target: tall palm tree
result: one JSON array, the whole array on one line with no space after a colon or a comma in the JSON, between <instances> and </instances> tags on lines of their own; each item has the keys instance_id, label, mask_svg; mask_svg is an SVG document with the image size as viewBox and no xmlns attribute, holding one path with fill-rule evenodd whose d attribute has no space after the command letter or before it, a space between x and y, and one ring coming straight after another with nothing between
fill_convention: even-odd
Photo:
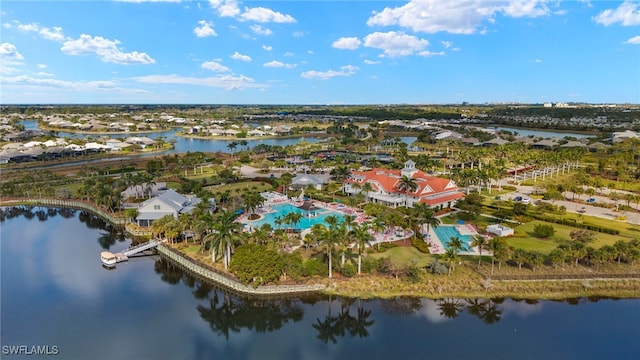
<instances>
[{"instance_id":1,"label":"tall palm tree","mask_svg":"<svg viewBox=\"0 0 640 360\"><path fill-rule=\"evenodd\" d=\"M365 199L368 203L369 200L369 196L370 192L374 190L372 185L370 182L366 182L362 185L361 190L361 191L365 193Z\"/></svg>"},{"instance_id":2,"label":"tall palm tree","mask_svg":"<svg viewBox=\"0 0 640 360\"><path fill-rule=\"evenodd\" d=\"M358 268L357 273L361 274L362 253L366 250L366 245L369 245L374 238L369 231L370 228L368 223L363 223L352 228L353 239L356 241L356 246L358 250Z\"/></svg>"},{"instance_id":3,"label":"tall palm tree","mask_svg":"<svg viewBox=\"0 0 640 360\"><path fill-rule=\"evenodd\" d=\"M479 252L478 267L479 268L481 263L482 255L482 251L486 248L487 244L487 239L483 236L479 234L478 234L473 237L473 241L470 246L474 246L477 247Z\"/></svg>"},{"instance_id":4,"label":"tall palm tree","mask_svg":"<svg viewBox=\"0 0 640 360\"><path fill-rule=\"evenodd\" d=\"M422 226L427 225L427 233L429 233L431 227L435 228L439 226L441 222L435 215L433 208L426 204L421 202L414 204L413 211L413 215L416 219L422 230Z\"/></svg>"},{"instance_id":5,"label":"tall palm tree","mask_svg":"<svg viewBox=\"0 0 640 360\"><path fill-rule=\"evenodd\" d=\"M488 246L489 250L492 254L492 262L491 275L493 275L494 265L496 257L500 259L504 256L501 255L507 251L507 244L504 238L500 237L495 237L490 240Z\"/></svg>"},{"instance_id":6,"label":"tall palm tree","mask_svg":"<svg viewBox=\"0 0 640 360\"><path fill-rule=\"evenodd\" d=\"M451 237L447 244L447 249L444 255L445 259L449 262L449 277L451 273L453 267L453 264L457 261L458 257L458 252L465 248L462 241L459 237Z\"/></svg>"},{"instance_id":7,"label":"tall palm tree","mask_svg":"<svg viewBox=\"0 0 640 360\"><path fill-rule=\"evenodd\" d=\"M385 222L381 219L379 218L375 218L371 223L371 230L376 234L376 238L378 246L378 250L380 250L381 237L382 233L386 230L386 226Z\"/></svg>"},{"instance_id":8,"label":"tall palm tree","mask_svg":"<svg viewBox=\"0 0 640 360\"><path fill-rule=\"evenodd\" d=\"M215 218L215 222L212 227L214 231L211 236L212 261L216 262L216 251L223 254L224 269L228 271L228 267L231 257L231 253L234 246L234 243L238 238L243 225L235 221L238 215L234 212L232 212L222 209L220 213Z\"/></svg>"},{"instance_id":9,"label":"tall palm tree","mask_svg":"<svg viewBox=\"0 0 640 360\"><path fill-rule=\"evenodd\" d=\"M399 190L405 194L405 207L409 206L408 205L407 203L408 201L408 194L409 192L413 192L417 190L418 186L415 179L406 175L402 175L398 182L396 186Z\"/></svg>"}]
</instances>

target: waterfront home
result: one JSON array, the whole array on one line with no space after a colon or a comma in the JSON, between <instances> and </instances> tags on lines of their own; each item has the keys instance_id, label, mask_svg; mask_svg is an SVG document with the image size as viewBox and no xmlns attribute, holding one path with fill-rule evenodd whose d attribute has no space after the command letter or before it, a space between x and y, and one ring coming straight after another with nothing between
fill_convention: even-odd
<instances>
[{"instance_id":1,"label":"waterfront home","mask_svg":"<svg viewBox=\"0 0 640 360\"><path fill-rule=\"evenodd\" d=\"M351 176L344 180L342 189L345 193L352 194L361 193L364 183L369 183L372 190L364 193L368 200L394 207L405 205L412 208L415 203L421 202L435 208L442 208L454 206L456 201L464 197L464 193L460 191L458 187L453 180L431 176L420 170L415 168L415 162L409 160L404 163L404 168L400 170L394 170L378 168L362 171L352 171ZM416 190L403 191L401 181L403 176L414 179Z\"/></svg>"},{"instance_id":2,"label":"waterfront home","mask_svg":"<svg viewBox=\"0 0 640 360\"><path fill-rule=\"evenodd\" d=\"M158 195L143 202L138 208L138 215L136 219L138 226L148 227L156 220L164 216L169 215L178 218L180 214L192 212L195 208L202 200L194 195L182 195L172 189L168 190ZM215 210L215 200L210 198L210 211Z\"/></svg>"}]
</instances>

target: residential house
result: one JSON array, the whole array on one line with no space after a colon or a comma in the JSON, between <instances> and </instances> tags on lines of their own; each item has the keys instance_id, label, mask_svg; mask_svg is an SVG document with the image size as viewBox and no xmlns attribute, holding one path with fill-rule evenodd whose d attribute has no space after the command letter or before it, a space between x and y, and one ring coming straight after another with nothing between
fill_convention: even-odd
<instances>
[{"instance_id":1,"label":"residential house","mask_svg":"<svg viewBox=\"0 0 640 360\"><path fill-rule=\"evenodd\" d=\"M194 195L184 195L177 193L174 189L170 189L158 195L141 203L138 209L138 215L136 218L138 225L148 227L156 220L164 216L169 215L178 218L180 214L192 212L195 208L202 200ZM210 199L211 204L210 209L215 210L215 199Z\"/></svg>"},{"instance_id":2,"label":"residential house","mask_svg":"<svg viewBox=\"0 0 640 360\"><path fill-rule=\"evenodd\" d=\"M455 182L449 179L436 177L427 174L421 170L415 168L415 162L409 160L404 163L404 168L400 170L394 170L378 168L364 171L353 171L350 177L344 180L342 190L349 194L361 193L364 183L370 183L372 190L365 194L369 200L389 206L394 207L405 205L412 208L415 203L421 202L435 208L442 208L454 206L456 201L464 197L464 193L460 191ZM415 191L404 192L399 184L403 175L414 179L417 186Z\"/></svg>"}]
</instances>

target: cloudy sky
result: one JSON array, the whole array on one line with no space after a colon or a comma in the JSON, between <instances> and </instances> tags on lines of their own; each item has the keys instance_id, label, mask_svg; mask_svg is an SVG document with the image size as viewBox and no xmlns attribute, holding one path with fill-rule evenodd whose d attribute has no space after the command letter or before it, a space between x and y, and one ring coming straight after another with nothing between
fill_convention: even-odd
<instances>
[{"instance_id":1,"label":"cloudy sky","mask_svg":"<svg viewBox=\"0 0 640 360\"><path fill-rule=\"evenodd\" d=\"M4 0L1 7L0 50L0 103L163 103L186 104L394 104L516 102L545 102L640 103L640 1L477 0L349 1L272 1L208 0L28 1Z\"/></svg>"}]
</instances>

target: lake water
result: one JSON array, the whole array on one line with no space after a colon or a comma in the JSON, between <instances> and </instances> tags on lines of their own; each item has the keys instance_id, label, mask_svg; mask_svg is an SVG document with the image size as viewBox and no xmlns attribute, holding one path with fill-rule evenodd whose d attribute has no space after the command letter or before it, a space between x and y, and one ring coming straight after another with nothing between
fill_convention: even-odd
<instances>
[{"instance_id":1,"label":"lake water","mask_svg":"<svg viewBox=\"0 0 640 360\"><path fill-rule=\"evenodd\" d=\"M1 225L1 329L2 359L17 358L8 354L8 346L20 345L56 347L59 356L43 358L79 359L467 359L632 359L640 353L640 300L597 300L577 299L569 302L496 300L456 300L437 301L415 298L364 301L321 297L262 300L239 298L194 279L156 256L136 258L120 264L113 270L106 270L100 265L99 254L102 250L120 251L128 247L130 240L98 219L83 212L37 208L26 211L4 209Z\"/></svg>"},{"instance_id":2,"label":"lake water","mask_svg":"<svg viewBox=\"0 0 640 360\"><path fill-rule=\"evenodd\" d=\"M145 136L153 139L157 139L161 137L166 141L173 139L175 140L174 149L164 152L165 153L204 152L232 152L227 146L233 141L238 141L243 139L233 138L226 140L201 139L178 136L175 134L182 129L175 128L170 130L160 132L121 134L104 134L112 138L124 138L132 136ZM262 144L274 146L284 146L296 144L303 140L311 143L315 143L324 140L320 138L310 137L296 137L298 138L267 139L247 140L248 147L252 148L257 145ZM103 134L88 134L65 132L57 132L58 136L62 137L79 138L85 139L90 138L95 139ZM22 122L26 130L39 130L38 123L34 120L27 120ZM241 150L241 146L237 146L235 151Z\"/></svg>"},{"instance_id":3,"label":"lake water","mask_svg":"<svg viewBox=\"0 0 640 360\"><path fill-rule=\"evenodd\" d=\"M492 127L489 129L493 129L499 131L507 131L517 133L517 135L526 137L531 136L541 137L545 138L549 138L553 137L556 138L573 137L577 139L595 137L595 135L579 133L564 132L539 130L535 129L525 129L505 127Z\"/></svg>"}]
</instances>

